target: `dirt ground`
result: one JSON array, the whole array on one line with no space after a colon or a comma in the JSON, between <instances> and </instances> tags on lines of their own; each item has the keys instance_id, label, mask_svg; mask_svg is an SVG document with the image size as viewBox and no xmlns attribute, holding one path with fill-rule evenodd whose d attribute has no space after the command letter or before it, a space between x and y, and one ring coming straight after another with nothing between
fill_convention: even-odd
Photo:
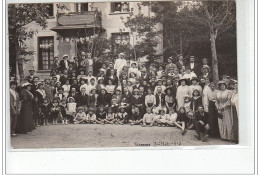
<instances>
[{"instance_id":1,"label":"dirt ground","mask_svg":"<svg viewBox=\"0 0 260 175\"><path fill-rule=\"evenodd\" d=\"M194 130L190 130L183 136L181 135L181 131L175 127L142 127L138 125L134 126L128 125L101 125L80 124L78 125L71 124L67 125L56 125L40 126L30 134L20 134L15 137L11 137L11 144L13 148L17 149L48 148L78 148L101 147L125 147L148 146L189 146L212 145L221 145L234 144L229 142L218 139L209 138L208 142L202 142L197 140L194 136L195 132Z\"/></svg>"}]
</instances>

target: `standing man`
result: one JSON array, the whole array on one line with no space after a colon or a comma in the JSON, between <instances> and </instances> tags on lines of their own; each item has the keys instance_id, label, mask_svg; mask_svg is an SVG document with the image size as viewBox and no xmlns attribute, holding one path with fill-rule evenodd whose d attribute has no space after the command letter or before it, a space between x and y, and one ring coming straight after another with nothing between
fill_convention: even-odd
<instances>
[{"instance_id":1,"label":"standing man","mask_svg":"<svg viewBox=\"0 0 260 175\"><path fill-rule=\"evenodd\" d=\"M192 72L196 74L197 76L199 73L199 67L197 63L195 61L195 57L194 56L190 56L190 58L189 62L186 66L190 67L191 71Z\"/></svg>"},{"instance_id":2,"label":"standing man","mask_svg":"<svg viewBox=\"0 0 260 175\"><path fill-rule=\"evenodd\" d=\"M127 66L127 61L126 61L124 53L120 53L118 56L118 59L115 60L114 69L116 69L117 73L117 77L119 77L119 75L124 66Z\"/></svg>"},{"instance_id":3,"label":"standing man","mask_svg":"<svg viewBox=\"0 0 260 175\"><path fill-rule=\"evenodd\" d=\"M26 78L29 83L33 83L33 80L35 76L35 74L34 76L35 70L29 70L29 74Z\"/></svg>"},{"instance_id":4,"label":"standing man","mask_svg":"<svg viewBox=\"0 0 260 175\"><path fill-rule=\"evenodd\" d=\"M17 118L20 112L20 103L19 96L15 89L17 85L18 84L14 81L11 81L10 84L10 119L11 127L10 125L11 129L11 136L16 136L15 131L17 123Z\"/></svg>"},{"instance_id":5,"label":"standing man","mask_svg":"<svg viewBox=\"0 0 260 175\"><path fill-rule=\"evenodd\" d=\"M68 67L69 63L69 60L68 62L69 57L66 53L63 57L63 60L60 61L60 70L63 71L66 69L67 70L69 66Z\"/></svg>"},{"instance_id":6,"label":"standing man","mask_svg":"<svg viewBox=\"0 0 260 175\"><path fill-rule=\"evenodd\" d=\"M178 56L178 62L177 60L176 65L179 71L180 70L183 68L184 64L183 59L183 55L181 54L179 55Z\"/></svg>"}]
</instances>

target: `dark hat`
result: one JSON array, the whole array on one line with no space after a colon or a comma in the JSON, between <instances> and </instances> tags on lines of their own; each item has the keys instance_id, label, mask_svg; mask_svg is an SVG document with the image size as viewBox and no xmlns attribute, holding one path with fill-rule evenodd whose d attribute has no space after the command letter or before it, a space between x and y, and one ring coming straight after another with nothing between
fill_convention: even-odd
<instances>
[{"instance_id":1,"label":"dark hat","mask_svg":"<svg viewBox=\"0 0 260 175\"><path fill-rule=\"evenodd\" d=\"M165 92L166 94L169 89L172 93L172 87L167 87L164 92Z\"/></svg>"},{"instance_id":2,"label":"dark hat","mask_svg":"<svg viewBox=\"0 0 260 175\"><path fill-rule=\"evenodd\" d=\"M32 69L30 70L28 71L30 72L34 72L36 71Z\"/></svg>"},{"instance_id":3,"label":"dark hat","mask_svg":"<svg viewBox=\"0 0 260 175\"><path fill-rule=\"evenodd\" d=\"M227 75L223 75L221 76L223 80L223 78L226 78L230 79L230 76Z\"/></svg>"},{"instance_id":4,"label":"dark hat","mask_svg":"<svg viewBox=\"0 0 260 175\"><path fill-rule=\"evenodd\" d=\"M13 85L17 85L17 82L15 81L10 81L10 86Z\"/></svg>"},{"instance_id":5,"label":"dark hat","mask_svg":"<svg viewBox=\"0 0 260 175\"><path fill-rule=\"evenodd\" d=\"M59 86L58 91L63 90L64 92L64 88L62 87L60 87Z\"/></svg>"}]
</instances>

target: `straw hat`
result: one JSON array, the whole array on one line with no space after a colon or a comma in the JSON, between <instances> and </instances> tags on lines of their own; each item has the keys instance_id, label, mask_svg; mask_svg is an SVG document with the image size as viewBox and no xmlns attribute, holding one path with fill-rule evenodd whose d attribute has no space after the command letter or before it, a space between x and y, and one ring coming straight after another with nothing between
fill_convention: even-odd
<instances>
[{"instance_id":1,"label":"straw hat","mask_svg":"<svg viewBox=\"0 0 260 175\"><path fill-rule=\"evenodd\" d=\"M32 86L32 84L28 82L24 82L26 83L22 84L22 87Z\"/></svg>"},{"instance_id":2,"label":"straw hat","mask_svg":"<svg viewBox=\"0 0 260 175\"><path fill-rule=\"evenodd\" d=\"M210 72L210 67L206 65L204 65L201 70L202 72L204 68L205 69L208 69L208 72Z\"/></svg>"}]
</instances>

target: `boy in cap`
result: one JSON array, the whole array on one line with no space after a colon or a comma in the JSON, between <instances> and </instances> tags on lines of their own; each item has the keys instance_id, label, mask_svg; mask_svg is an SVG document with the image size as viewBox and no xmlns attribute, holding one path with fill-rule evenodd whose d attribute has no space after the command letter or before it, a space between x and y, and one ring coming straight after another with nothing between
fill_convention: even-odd
<instances>
[{"instance_id":1,"label":"boy in cap","mask_svg":"<svg viewBox=\"0 0 260 175\"><path fill-rule=\"evenodd\" d=\"M33 80L35 76L34 77L35 70L29 70L29 74L26 78L29 83L33 84Z\"/></svg>"}]
</instances>

